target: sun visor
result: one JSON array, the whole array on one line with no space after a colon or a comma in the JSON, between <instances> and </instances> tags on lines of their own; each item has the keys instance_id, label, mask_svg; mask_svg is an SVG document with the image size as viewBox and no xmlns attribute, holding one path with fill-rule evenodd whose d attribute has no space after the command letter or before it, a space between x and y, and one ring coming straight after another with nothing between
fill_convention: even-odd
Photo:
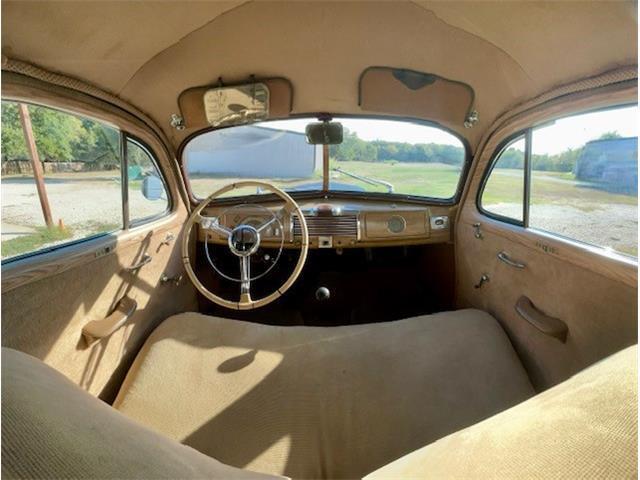
<instances>
[{"instance_id":1,"label":"sun visor","mask_svg":"<svg viewBox=\"0 0 640 480\"><path fill-rule=\"evenodd\" d=\"M398 68L376 66L367 68L360 76L359 85L359 106L366 111L419 118L453 126L470 128L478 121L478 115L474 108L475 94L473 88L465 83L444 78L434 74Z\"/></svg>"},{"instance_id":2,"label":"sun visor","mask_svg":"<svg viewBox=\"0 0 640 480\"><path fill-rule=\"evenodd\" d=\"M250 82L228 85L219 84L191 88L184 91L178 96L178 103L181 113L181 126L188 128L202 128L210 126L222 126L246 124L261 120L283 118L288 117L292 109L293 101L293 88L290 81L284 78L277 77L260 79L252 78Z\"/></svg>"}]
</instances>

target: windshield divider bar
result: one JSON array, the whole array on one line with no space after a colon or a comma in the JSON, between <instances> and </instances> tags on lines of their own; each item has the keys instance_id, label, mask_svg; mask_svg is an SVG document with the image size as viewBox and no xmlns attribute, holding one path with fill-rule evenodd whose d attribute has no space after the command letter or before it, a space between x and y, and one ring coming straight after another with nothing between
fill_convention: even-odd
<instances>
[{"instance_id":1,"label":"windshield divider bar","mask_svg":"<svg viewBox=\"0 0 640 480\"><path fill-rule=\"evenodd\" d=\"M322 145L323 151L323 172L322 191L326 193L329 189L329 145Z\"/></svg>"}]
</instances>

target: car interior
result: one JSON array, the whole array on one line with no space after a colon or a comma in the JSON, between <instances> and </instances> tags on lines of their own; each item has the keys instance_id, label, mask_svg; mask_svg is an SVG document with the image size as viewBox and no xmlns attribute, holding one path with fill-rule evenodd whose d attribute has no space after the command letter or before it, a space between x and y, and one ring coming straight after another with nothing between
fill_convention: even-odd
<instances>
[{"instance_id":1,"label":"car interior","mask_svg":"<svg viewBox=\"0 0 640 480\"><path fill-rule=\"evenodd\" d=\"M1 338L2 347L1 466L5 478L162 479L637 478L638 190L638 19L636 2L376 1L2 1Z\"/></svg>"}]
</instances>

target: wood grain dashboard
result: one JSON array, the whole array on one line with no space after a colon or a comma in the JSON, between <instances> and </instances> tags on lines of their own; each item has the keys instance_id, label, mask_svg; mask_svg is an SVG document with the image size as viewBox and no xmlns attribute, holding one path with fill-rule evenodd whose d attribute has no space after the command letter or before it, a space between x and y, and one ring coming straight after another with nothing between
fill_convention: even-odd
<instances>
[{"instance_id":1,"label":"wood grain dashboard","mask_svg":"<svg viewBox=\"0 0 640 480\"><path fill-rule=\"evenodd\" d=\"M353 248L385 246L411 245L450 242L452 226L456 207L418 204L406 204L378 201L362 201L358 202L337 200L303 201L299 203L305 217L310 237L310 248ZM249 224L257 228L266 223L276 215L277 219L261 232L261 246L278 248L282 242L284 248L292 248L300 244L300 227L297 216L282 208L282 204L265 204L259 205L255 204L217 205L210 206L203 211L203 216L217 218L220 224L230 229L240 224ZM227 238L222 234L212 230L199 228L198 240L216 244L227 244Z\"/></svg>"}]
</instances>

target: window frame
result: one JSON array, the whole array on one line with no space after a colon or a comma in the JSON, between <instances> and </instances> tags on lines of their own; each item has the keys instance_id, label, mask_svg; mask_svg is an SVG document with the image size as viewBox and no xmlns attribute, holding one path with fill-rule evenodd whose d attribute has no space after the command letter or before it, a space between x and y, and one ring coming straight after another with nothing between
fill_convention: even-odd
<instances>
[{"instance_id":1,"label":"window frame","mask_svg":"<svg viewBox=\"0 0 640 480\"><path fill-rule=\"evenodd\" d=\"M418 203L428 205L454 206L460 202L471 164L471 148L468 140L455 131L437 122L413 117L386 115L351 114L341 113L330 114L319 112L308 112L291 115L286 117L268 119L263 122L302 119L319 119L338 120L342 118L372 120L385 120L412 123L421 126L436 128L452 135L460 142L464 152L464 157L455 191L450 198L442 198L382 192L358 192L334 190L315 190L288 192L291 197L298 200L312 199L321 196L328 199L335 198L357 199L362 200L388 200L396 202ZM191 205L196 207L203 199L196 197L190 185L186 162L184 156L184 151L189 142L195 138L208 132L236 127L234 126L224 126L220 127L210 127L193 132L184 138L177 149L177 159ZM241 200L251 201L260 199L268 201L277 198L272 194L263 194L258 197L253 195L239 196L215 199L213 203L222 205L235 203Z\"/></svg>"},{"instance_id":2,"label":"window frame","mask_svg":"<svg viewBox=\"0 0 640 480\"><path fill-rule=\"evenodd\" d=\"M580 110L564 115L557 115L535 123L510 135L504 140L500 142L494 151L488 164L483 173L475 199L476 207L481 214L495 220L517 226L536 233L545 235L592 249L596 249L599 253L608 255L612 254L633 262L637 265L640 257L617 251L604 246L592 244L578 239L565 236L561 234L534 227L529 226L529 220L531 197L532 146L533 132L536 129L563 119L601 112L632 107L640 108L640 104L632 101L593 109ZM523 221L518 220L489 212L482 208L481 200L487 183L495 165L503 152L513 141L521 136L525 141L523 200Z\"/></svg>"},{"instance_id":3,"label":"window frame","mask_svg":"<svg viewBox=\"0 0 640 480\"><path fill-rule=\"evenodd\" d=\"M145 142L126 130L108 121L100 119L88 114L76 112L72 109L50 105L46 103L7 97L1 97L0 101L51 109L59 112L95 122L114 129L119 133L120 141L120 149L121 207L122 205L120 228L73 240L6 258L0 259L0 266L8 265L19 261L38 257L70 247L74 247L87 242L122 234L166 217L173 211L174 201L170 191L167 187L166 176L160 167L156 154ZM167 207L161 214L145 217L132 222L130 220L128 198L128 158L126 154L126 148L128 139L132 141L142 148L149 156L160 177L167 196Z\"/></svg>"},{"instance_id":4,"label":"window frame","mask_svg":"<svg viewBox=\"0 0 640 480\"><path fill-rule=\"evenodd\" d=\"M476 199L476 208L484 215L493 219L521 227L525 227L525 221L528 220L528 215L525 215L528 209L527 202L525 195L527 179L527 166L528 162L527 155L527 135L526 133L527 129L516 132L505 139L497 146L496 151L492 156L488 166L481 180ZM523 168L524 177L523 184L523 197L522 201L523 207L523 221L486 210L482 205L482 198L487 183L494 169L502 154L512 145L522 139L525 141L524 163Z\"/></svg>"},{"instance_id":5,"label":"window frame","mask_svg":"<svg viewBox=\"0 0 640 480\"><path fill-rule=\"evenodd\" d=\"M123 227L123 231L128 231L145 225L168 216L173 210L174 204L165 176L160 167L156 156L148 145L143 141L135 136L123 131L124 142L122 143L124 152L123 161L124 164L123 173L126 177L126 181L127 189L123 188L123 207L126 198L127 208L126 226ZM158 173L167 197L167 205L164 211L160 213L132 220L129 205L128 163L127 144L130 141L147 153L155 169Z\"/></svg>"}]
</instances>

